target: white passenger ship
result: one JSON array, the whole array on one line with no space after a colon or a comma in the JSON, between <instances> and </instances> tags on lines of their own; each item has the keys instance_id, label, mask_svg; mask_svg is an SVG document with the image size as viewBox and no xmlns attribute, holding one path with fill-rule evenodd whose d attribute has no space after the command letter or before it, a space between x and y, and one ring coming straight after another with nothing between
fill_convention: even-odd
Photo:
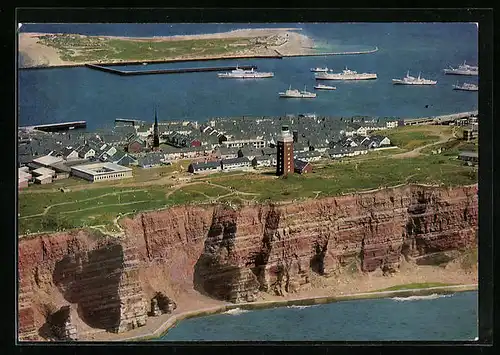
<instances>
[{"instance_id":1,"label":"white passenger ship","mask_svg":"<svg viewBox=\"0 0 500 355\"><path fill-rule=\"evenodd\" d=\"M315 74L315 78L318 80L362 80L377 79L377 73L358 73L355 71L346 68L340 73L336 73L324 72Z\"/></svg>"},{"instance_id":2,"label":"white passenger ship","mask_svg":"<svg viewBox=\"0 0 500 355\"><path fill-rule=\"evenodd\" d=\"M284 92L279 92L279 97L282 98L315 98L318 94L306 91L306 87L305 86L303 91L299 91L298 89L291 89L290 85L289 89Z\"/></svg>"},{"instance_id":3,"label":"white passenger ship","mask_svg":"<svg viewBox=\"0 0 500 355\"><path fill-rule=\"evenodd\" d=\"M259 72L253 69L253 68L249 70L244 70L240 68L237 67L236 69L231 71L232 72L219 73L218 76L220 78L239 78L237 79L246 78L269 78L274 76L274 72Z\"/></svg>"}]
</instances>

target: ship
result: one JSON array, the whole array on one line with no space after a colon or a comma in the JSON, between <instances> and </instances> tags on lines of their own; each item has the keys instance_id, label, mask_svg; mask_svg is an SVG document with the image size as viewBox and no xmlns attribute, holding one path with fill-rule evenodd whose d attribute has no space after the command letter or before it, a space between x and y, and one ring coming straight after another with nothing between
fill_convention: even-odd
<instances>
[{"instance_id":1,"label":"ship","mask_svg":"<svg viewBox=\"0 0 500 355\"><path fill-rule=\"evenodd\" d=\"M373 73L357 73L356 71L350 70L346 68L340 73L332 73L324 72L315 74L315 78L318 80L360 80L377 79L377 74Z\"/></svg>"},{"instance_id":2,"label":"ship","mask_svg":"<svg viewBox=\"0 0 500 355\"><path fill-rule=\"evenodd\" d=\"M320 67L316 67L318 68L313 68L309 69L312 71L310 72L326 72L330 71L330 69L326 67L322 68Z\"/></svg>"},{"instance_id":3,"label":"ship","mask_svg":"<svg viewBox=\"0 0 500 355\"><path fill-rule=\"evenodd\" d=\"M269 78L274 76L274 72L259 72L254 70L253 68L249 70L244 70L237 67L235 68L237 69L230 71L232 72L219 73L218 76L220 78Z\"/></svg>"},{"instance_id":4,"label":"ship","mask_svg":"<svg viewBox=\"0 0 500 355\"><path fill-rule=\"evenodd\" d=\"M458 84L458 81L456 85L453 85L453 90L472 91L478 91L478 85L470 83L464 83L461 85Z\"/></svg>"},{"instance_id":5,"label":"ship","mask_svg":"<svg viewBox=\"0 0 500 355\"><path fill-rule=\"evenodd\" d=\"M318 84L314 86L314 89L321 90L336 90L336 87L327 85L319 84Z\"/></svg>"},{"instance_id":6,"label":"ship","mask_svg":"<svg viewBox=\"0 0 500 355\"><path fill-rule=\"evenodd\" d=\"M437 84L437 81L421 78L420 72L417 78L414 77L409 75L409 70L406 75L403 79L392 79L393 84L398 85L433 85Z\"/></svg>"},{"instance_id":7,"label":"ship","mask_svg":"<svg viewBox=\"0 0 500 355\"><path fill-rule=\"evenodd\" d=\"M306 87L305 86L303 91L299 91L298 89L291 89L290 85L289 89L284 92L279 92L279 97L282 98L314 98L317 96L316 93L314 93L306 91Z\"/></svg>"},{"instance_id":8,"label":"ship","mask_svg":"<svg viewBox=\"0 0 500 355\"><path fill-rule=\"evenodd\" d=\"M445 74L458 75L466 75L477 76L478 74L478 66L471 66L466 64L465 60L464 63L456 68L451 67L447 69L443 69Z\"/></svg>"}]
</instances>

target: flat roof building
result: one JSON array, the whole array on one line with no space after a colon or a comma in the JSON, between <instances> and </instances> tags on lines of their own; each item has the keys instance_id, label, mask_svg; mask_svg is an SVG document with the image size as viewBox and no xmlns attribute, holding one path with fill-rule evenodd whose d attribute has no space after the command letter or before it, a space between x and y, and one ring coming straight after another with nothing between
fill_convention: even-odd
<instances>
[{"instance_id":1,"label":"flat roof building","mask_svg":"<svg viewBox=\"0 0 500 355\"><path fill-rule=\"evenodd\" d=\"M49 155L46 155L35 159L33 159L33 162L41 166L48 167L53 164L56 163L62 162L63 160L63 158Z\"/></svg>"},{"instance_id":2,"label":"flat roof building","mask_svg":"<svg viewBox=\"0 0 500 355\"><path fill-rule=\"evenodd\" d=\"M71 167L71 174L89 181L94 182L102 181L123 179L132 177L132 169L127 167L122 166L114 163L108 162L100 162L91 164L79 165Z\"/></svg>"}]
</instances>

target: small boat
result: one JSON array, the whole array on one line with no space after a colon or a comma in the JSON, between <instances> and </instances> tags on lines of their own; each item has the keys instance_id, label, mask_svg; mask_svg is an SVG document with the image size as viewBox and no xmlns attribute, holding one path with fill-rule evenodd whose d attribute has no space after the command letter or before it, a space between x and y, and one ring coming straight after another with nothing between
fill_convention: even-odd
<instances>
[{"instance_id":1,"label":"small boat","mask_svg":"<svg viewBox=\"0 0 500 355\"><path fill-rule=\"evenodd\" d=\"M284 92L279 92L279 97L282 98L315 98L318 94L306 91L306 87L305 86L303 91L299 91L298 89L291 89L290 85L289 89Z\"/></svg>"},{"instance_id":2,"label":"small boat","mask_svg":"<svg viewBox=\"0 0 500 355\"><path fill-rule=\"evenodd\" d=\"M414 77L409 75L409 70L406 75L403 79L392 79L393 84L398 85L436 85L437 81L421 78L420 72L417 78Z\"/></svg>"},{"instance_id":3,"label":"small boat","mask_svg":"<svg viewBox=\"0 0 500 355\"><path fill-rule=\"evenodd\" d=\"M321 90L336 90L336 87L322 84L318 84L314 86L314 89Z\"/></svg>"},{"instance_id":4,"label":"small boat","mask_svg":"<svg viewBox=\"0 0 500 355\"><path fill-rule=\"evenodd\" d=\"M142 65L148 65L148 63L147 62L143 62Z\"/></svg>"},{"instance_id":5,"label":"small boat","mask_svg":"<svg viewBox=\"0 0 500 355\"><path fill-rule=\"evenodd\" d=\"M478 91L478 85L477 85L470 83L464 83L461 85L458 84L458 81L457 84L453 85L453 90L470 91Z\"/></svg>"},{"instance_id":6,"label":"small boat","mask_svg":"<svg viewBox=\"0 0 500 355\"><path fill-rule=\"evenodd\" d=\"M317 68L312 68L310 69L312 73L313 72L328 72L330 69L326 67L323 68L319 67L315 67Z\"/></svg>"}]
</instances>

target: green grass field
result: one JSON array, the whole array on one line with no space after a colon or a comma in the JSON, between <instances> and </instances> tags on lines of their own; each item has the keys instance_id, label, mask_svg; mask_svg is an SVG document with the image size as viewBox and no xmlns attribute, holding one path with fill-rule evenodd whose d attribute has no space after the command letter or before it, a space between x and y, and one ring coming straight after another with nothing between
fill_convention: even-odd
<instances>
[{"instance_id":1,"label":"green grass field","mask_svg":"<svg viewBox=\"0 0 500 355\"><path fill-rule=\"evenodd\" d=\"M437 287L452 286L456 284L440 283L411 283L409 284L396 285L394 286L382 289L375 290L370 292L396 291L399 290L404 290L419 289Z\"/></svg>"},{"instance_id":2,"label":"green grass field","mask_svg":"<svg viewBox=\"0 0 500 355\"><path fill-rule=\"evenodd\" d=\"M235 53L237 51L243 49L250 49L255 46L249 38L210 39L188 40L153 41L90 37L84 37L76 35L63 34L52 36L41 36L39 40L42 44L58 49L61 59L68 61L85 62L94 62L100 60L158 60L178 57L183 56L211 56Z\"/></svg>"},{"instance_id":3,"label":"green grass field","mask_svg":"<svg viewBox=\"0 0 500 355\"><path fill-rule=\"evenodd\" d=\"M440 135L444 134L451 135L452 129L450 126L430 125L416 125L414 126L409 126L399 127L392 129L380 131L378 134L385 135L390 139L392 144L402 149L410 150L429 144L439 141Z\"/></svg>"},{"instance_id":4,"label":"green grass field","mask_svg":"<svg viewBox=\"0 0 500 355\"><path fill-rule=\"evenodd\" d=\"M432 154L432 151L442 148L443 150L441 154L445 156L457 156L462 151L471 151L478 152L478 143L476 138L476 140L468 142L460 140L455 140L441 144L436 145L431 147L424 148L421 153L428 154Z\"/></svg>"},{"instance_id":5,"label":"green grass field","mask_svg":"<svg viewBox=\"0 0 500 355\"><path fill-rule=\"evenodd\" d=\"M426 154L426 148L421 152L425 154L409 158L397 158L392 155L409 150L408 147L421 146L430 141L436 142L443 133L450 133L450 127L436 126L413 126L391 130L390 136L406 148L374 152L362 156L333 161L327 160L313 164L313 173L301 175L294 174L284 178L275 177L272 170L260 170L252 172L233 172L194 176L180 188L175 185L180 183L175 179L187 176L186 170L190 161L182 161L172 165L150 169L134 168L134 178L117 181L110 181L91 184L78 179L66 179L47 185L32 186L19 194L19 233L22 234L90 226L102 226L112 231L114 219L120 214L130 214L184 204L211 203L215 200L220 203L228 202L238 205L251 202L288 201L339 195L364 190L368 190L408 183L439 184L447 186L469 185L477 182L477 169L465 166L456 158L458 151L469 147L470 143L455 140L443 144L448 148L441 154ZM61 187L70 188L67 192L60 192ZM435 149L440 145L427 148Z\"/></svg>"}]
</instances>

